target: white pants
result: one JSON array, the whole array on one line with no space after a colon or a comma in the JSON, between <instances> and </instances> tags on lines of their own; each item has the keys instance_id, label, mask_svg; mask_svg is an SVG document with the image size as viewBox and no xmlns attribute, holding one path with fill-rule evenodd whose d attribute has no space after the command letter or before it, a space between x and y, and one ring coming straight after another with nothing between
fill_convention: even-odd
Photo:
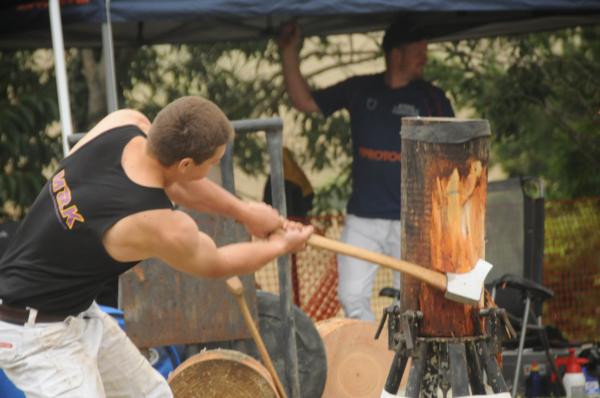
<instances>
[{"instance_id":1,"label":"white pants","mask_svg":"<svg viewBox=\"0 0 600 398\"><path fill-rule=\"evenodd\" d=\"M30 398L64 397L83 398L125 397L136 398L171 398L172 394L166 381L149 363L114 320L94 303L89 309L75 317L68 317L64 322L48 323L33 323L22 326L0 321L0 365L10 380Z\"/></svg>"},{"instance_id":2,"label":"white pants","mask_svg":"<svg viewBox=\"0 0 600 398\"><path fill-rule=\"evenodd\" d=\"M346 256L338 255L338 275L339 279L338 296L347 317L372 321L376 319L371 307L371 297L376 273L379 267L369 262ZM342 240L346 243L372 251L385 254L399 259L401 252L401 225L399 220L375 219L359 217L349 214L346 218L344 229L342 233ZM400 276L399 272L393 272L393 287L400 288Z\"/></svg>"}]
</instances>

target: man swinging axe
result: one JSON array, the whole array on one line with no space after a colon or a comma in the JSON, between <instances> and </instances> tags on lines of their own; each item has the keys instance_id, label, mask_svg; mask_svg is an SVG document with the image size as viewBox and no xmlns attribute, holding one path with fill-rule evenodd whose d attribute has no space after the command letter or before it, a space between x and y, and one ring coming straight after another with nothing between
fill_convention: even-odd
<instances>
[{"instance_id":1,"label":"man swinging axe","mask_svg":"<svg viewBox=\"0 0 600 398\"><path fill-rule=\"evenodd\" d=\"M313 228L283 220L275 210L263 203L246 203L205 178L211 167L219 162L233 134L232 126L224 114L214 103L199 97L183 97L172 102L160 111L152 123L141 113L131 110L122 110L111 113L86 134L62 161L31 207L0 261L0 366L15 385L30 397L173 397L168 384L140 353L113 319L99 309L94 300L103 285L144 259L155 256L179 271L203 277L219 277L252 273L278 256L302 249ZM212 239L198 229L193 219L182 211L175 210L172 202L195 210L229 216L244 224L251 234L267 240L239 243L217 247Z\"/></svg>"}]
</instances>

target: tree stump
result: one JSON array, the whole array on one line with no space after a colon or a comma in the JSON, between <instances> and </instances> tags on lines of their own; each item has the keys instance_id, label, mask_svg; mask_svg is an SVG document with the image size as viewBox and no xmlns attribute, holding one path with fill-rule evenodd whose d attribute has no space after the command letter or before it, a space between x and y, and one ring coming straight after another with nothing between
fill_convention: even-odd
<instances>
[{"instance_id":1,"label":"tree stump","mask_svg":"<svg viewBox=\"0 0 600 398\"><path fill-rule=\"evenodd\" d=\"M471 270L478 259L485 257L485 215L490 128L487 120L465 120L450 118L403 118L402 125L401 191L402 259L439 271L459 273ZM442 336L449 337L472 336L475 330L473 314L475 307L458 303L445 299L443 293L425 284L407 276L402 277L401 310L420 310L424 315L420 331L421 336Z\"/></svg>"},{"instance_id":2,"label":"tree stump","mask_svg":"<svg viewBox=\"0 0 600 398\"><path fill-rule=\"evenodd\" d=\"M175 398L278 398L276 390L271 377L265 367L255 359L238 351L218 349L209 351L204 351L189 358L174 370L169 377L169 383Z\"/></svg>"},{"instance_id":3,"label":"tree stump","mask_svg":"<svg viewBox=\"0 0 600 398\"><path fill-rule=\"evenodd\" d=\"M324 342L327 356L327 379L322 398L380 398L394 354L388 347L387 328L384 328L378 340L373 339L378 326L373 322L342 318L334 318L317 323L317 328Z\"/></svg>"}]
</instances>

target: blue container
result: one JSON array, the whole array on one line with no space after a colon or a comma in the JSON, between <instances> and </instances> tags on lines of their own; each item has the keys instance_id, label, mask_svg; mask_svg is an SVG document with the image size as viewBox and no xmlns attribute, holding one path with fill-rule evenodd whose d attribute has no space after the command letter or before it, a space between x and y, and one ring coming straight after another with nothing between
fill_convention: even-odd
<instances>
[{"instance_id":1,"label":"blue container","mask_svg":"<svg viewBox=\"0 0 600 398\"><path fill-rule=\"evenodd\" d=\"M181 363L180 356L177 347L173 346L165 346L163 347L149 348L149 361L154 368L159 371L163 377L168 378L169 374ZM101 305L100 308L117 320L120 327L125 330L124 314L121 310L111 307Z\"/></svg>"},{"instance_id":2,"label":"blue container","mask_svg":"<svg viewBox=\"0 0 600 398\"><path fill-rule=\"evenodd\" d=\"M538 371L532 371L526 381L526 391L525 396L528 398L534 398L542 396L542 380L540 375Z\"/></svg>"},{"instance_id":3,"label":"blue container","mask_svg":"<svg viewBox=\"0 0 600 398\"><path fill-rule=\"evenodd\" d=\"M123 311L119 310L119 309L107 306L99 305L100 309L104 312L110 315L115 319L121 328L121 329L125 330L124 314Z\"/></svg>"},{"instance_id":4,"label":"blue container","mask_svg":"<svg viewBox=\"0 0 600 398\"><path fill-rule=\"evenodd\" d=\"M600 384L597 378L596 378L590 373L584 365L582 368L586 381L585 386L586 397L600 397Z\"/></svg>"},{"instance_id":5,"label":"blue container","mask_svg":"<svg viewBox=\"0 0 600 398\"><path fill-rule=\"evenodd\" d=\"M13 383L7 378L3 370L0 368L0 397L5 398L26 398L23 392L15 387Z\"/></svg>"},{"instance_id":6,"label":"blue container","mask_svg":"<svg viewBox=\"0 0 600 398\"><path fill-rule=\"evenodd\" d=\"M149 351L150 356L149 360L151 364L163 377L168 378L169 375L175 368L180 363L179 356L176 349L172 346L162 347L150 348Z\"/></svg>"}]
</instances>

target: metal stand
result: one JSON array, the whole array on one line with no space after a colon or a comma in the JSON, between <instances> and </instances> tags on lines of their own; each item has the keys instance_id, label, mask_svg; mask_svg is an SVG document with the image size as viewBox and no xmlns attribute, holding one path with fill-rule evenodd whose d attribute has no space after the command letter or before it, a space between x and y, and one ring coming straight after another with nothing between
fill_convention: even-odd
<instances>
[{"instance_id":1,"label":"metal stand","mask_svg":"<svg viewBox=\"0 0 600 398\"><path fill-rule=\"evenodd\" d=\"M555 359L551 353L551 349L546 330L542 324L541 318L536 315L535 307L541 308L545 300L551 299L554 295L553 291L533 281L511 274L505 274L500 278L492 282L493 287L492 292L492 299L496 299L496 293L498 288L511 288L520 291L524 304L524 312L521 319L511 315L506 315L517 322L521 322L521 326L514 377L512 387L512 398L516 397L520 374L527 331L530 330L537 331L543 347L549 365L553 373L558 375L559 373L555 363ZM561 396L567 395L561 383L556 383Z\"/></svg>"},{"instance_id":2,"label":"metal stand","mask_svg":"<svg viewBox=\"0 0 600 398\"><path fill-rule=\"evenodd\" d=\"M286 343L285 362L286 373L285 378L289 396L293 398L300 398L299 372L295 323L293 312L291 267L291 255L279 256L277 260L280 297L281 313L286 327L281 332ZM285 198L283 163L282 153L283 141L283 121L279 118L271 118L267 119L253 119L239 120L231 122L237 135L262 131L266 133L269 156L273 205L284 218L287 214ZM221 167L223 186L231 192L235 194L233 152L233 145L229 145L221 162Z\"/></svg>"},{"instance_id":3,"label":"metal stand","mask_svg":"<svg viewBox=\"0 0 600 398\"><path fill-rule=\"evenodd\" d=\"M408 311L401 313L397 304L384 309L384 314L375 337L378 338L387 318L388 322L388 347L395 352L384 389L388 394L397 394L409 358L413 359L404 396L413 398L424 397L437 397L440 389L445 398L450 390L453 397L507 393L509 389L504 380L495 356L500 352L499 336L512 333L511 327L505 323L504 310L496 308L481 310L479 316L487 316L489 335L482 335L481 330L477 331L479 335L472 337L418 337L418 326L424 315L418 311Z\"/></svg>"}]
</instances>

